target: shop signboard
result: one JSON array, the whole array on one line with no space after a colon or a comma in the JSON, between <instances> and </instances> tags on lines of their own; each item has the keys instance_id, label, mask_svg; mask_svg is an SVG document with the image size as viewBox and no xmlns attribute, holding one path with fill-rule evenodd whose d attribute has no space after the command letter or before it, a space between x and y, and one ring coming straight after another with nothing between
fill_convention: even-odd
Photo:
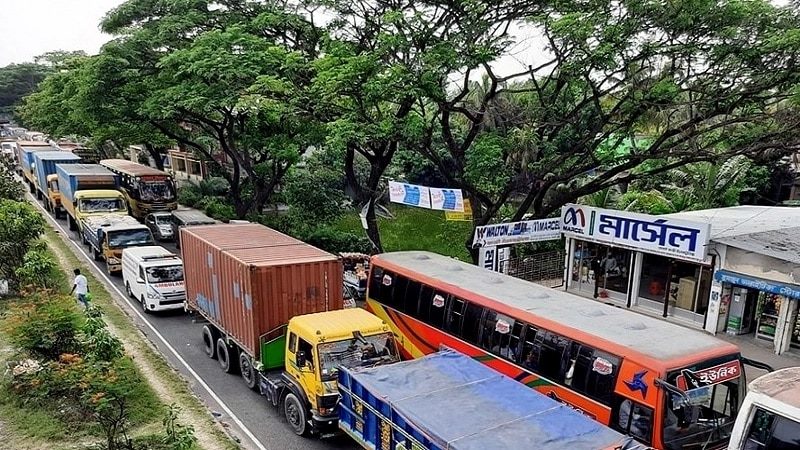
<instances>
[{"instance_id":1,"label":"shop signboard","mask_svg":"<svg viewBox=\"0 0 800 450\"><path fill-rule=\"evenodd\" d=\"M497 271L498 267L498 248L494 246L488 246L486 247L481 247L479 250L479 267L492 271Z\"/></svg>"},{"instance_id":2,"label":"shop signboard","mask_svg":"<svg viewBox=\"0 0 800 450\"><path fill-rule=\"evenodd\" d=\"M567 204L562 208L561 221L561 229L566 236L680 259L702 262L706 260L710 231L710 224L700 223L663 217L571 204Z\"/></svg>"},{"instance_id":3,"label":"shop signboard","mask_svg":"<svg viewBox=\"0 0 800 450\"><path fill-rule=\"evenodd\" d=\"M800 286L795 286L748 276L722 269L715 271L714 278L720 282L750 288L761 291L783 296L794 299L800 299Z\"/></svg>"},{"instance_id":4,"label":"shop signboard","mask_svg":"<svg viewBox=\"0 0 800 450\"><path fill-rule=\"evenodd\" d=\"M557 218L534 220L517 222L494 224L477 227L474 234L473 247L480 246L491 246L504 245L551 240L556 240L561 238L561 219Z\"/></svg>"},{"instance_id":5,"label":"shop signboard","mask_svg":"<svg viewBox=\"0 0 800 450\"><path fill-rule=\"evenodd\" d=\"M431 200L429 188L424 186L410 184L391 181L390 180L389 185L390 201L396 203L431 209Z\"/></svg>"}]
</instances>

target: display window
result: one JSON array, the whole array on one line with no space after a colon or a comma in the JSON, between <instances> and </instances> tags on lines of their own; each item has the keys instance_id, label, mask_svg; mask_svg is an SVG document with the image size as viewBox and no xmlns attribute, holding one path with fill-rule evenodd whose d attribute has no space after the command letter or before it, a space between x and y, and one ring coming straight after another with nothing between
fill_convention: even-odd
<instances>
[{"instance_id":1,"label":"display window","mask_svg":"<svg viewBox=\"0 0 800 450\"><path fill-rule=\"evenodd\" d=\"M702 315L706 313L710 292L711 278L711 269L705 266L651 254L644 254L642 263L641 278L639 288L639 297L659 302L668 301L671 306Z\"/></svg>"},{"instance_id":2,"label":"display window","mask_svg":"<svg viewBox=\"0 0 800 450\"><path fill-rule=\"evenodd\" d=\"M785 300L782 296L770 293L760 292L758 307L756 312L757 316L757 337L772 341L775 337L776 330L778 323L779 313L781 309L781 303Z\"/></svg>"},{"instance_id":3,"label":"display window","mask_svg":"<svg viewBox=\"0 0 800 450\"><path fill-rule=\"evenodd\" d=\"M609 296L609 291L625 295L628 293L630 276L629 271L633 255L633 251L584 241L576 241L572 267L572 285L581 291L595 292L595 296L601 298Z\"/></svg>"}]
</instances>

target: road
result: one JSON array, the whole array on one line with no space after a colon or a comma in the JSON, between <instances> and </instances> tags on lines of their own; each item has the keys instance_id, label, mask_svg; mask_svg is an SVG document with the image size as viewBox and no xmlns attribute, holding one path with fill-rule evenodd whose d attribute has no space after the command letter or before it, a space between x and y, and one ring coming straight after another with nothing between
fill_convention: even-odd
<instances>
[{"instance_id":1,"label":"road","mask_svg":"<svg viewBox=\"0 0 800 450\"><path fill-rule=\"evenodd\" d=\"M360 447L344 435L322 440L296 436L288 427L282 414L267 404L265 398L247 388L241 377L227 374L220 369L217 361L207 357L203 351L201 335L202 323L181 310L177 312L153 314L143 314L138 303L126 297L121 277L106 276L104 262L94 262L73 232L68 231L65 220L56 220L45 211L40 202L28 194L29 201L37 206L59 233L69 238L74 249L78 249L85 264L96 266L96 272L114 288L112 295L120 306L129 312L136 324L169 362L189 383L194 393L200 397L219 420L237 437L244 448L261 450L320 449L356 449ZM171 251L179 253L173 243L158 243Z\"/></svg>"}]
</instances>

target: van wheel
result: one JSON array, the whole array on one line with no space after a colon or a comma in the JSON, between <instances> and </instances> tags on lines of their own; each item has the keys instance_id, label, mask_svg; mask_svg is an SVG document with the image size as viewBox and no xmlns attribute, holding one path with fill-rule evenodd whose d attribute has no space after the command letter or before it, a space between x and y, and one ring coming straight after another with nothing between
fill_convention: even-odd
<instances>
[{"instance_id":1,"label":"van wheel","mask_svg":"<svg viewBox=\"0 0 800 450\"><path fill-rule=\"evenodd\" d=\"M217 333L208 325L204 325L202 335L204 350L207 356L212 359L217 359L216 346L216 339Z\"/></svg>"},{"instance_id":2,"label":"van wheel","mask_svg":"<svg viewBox=\"0 0 800 450\"><path fill-rule=\"evenodd\" d=\"M130 287L130 283L128 281L126 284L126 293L128 296L129 297L135 299L135 298Z\"/></svg>"},{"instance_id":3,"label":"van wheel","mask_svg":"<svg viewBox=\"0 0 800 450\"><path fill-rule=\"evenodd\" d=\"M237 372L238 355L235 347L227 345L223 339L219 338L216 344L217 358L221 368L225 373L232 374Z\"/></svg>"},{"instance_id":4,"label":"van wheel","mask_svg":"<svg viewBox=\"0 0 800 450\"><path fill-rule=\"evenodd\" d=\"M307 434L308 427L307 424L307 414L305 409L294 393L288 393L284 400L284 412L287 422L295 433L299 436L303 436Z\"/></svg>"},{"instance_id":5,"label":"van wheel","mask_svg":"<svg viewBox=\"0 0 800 450\"><path fill-rule=\"evenodd\" d=\"M253 367L252 358L247 354L241 351L239 358L239 365L242 377L246 385L252 390L256 390L257 384L258 375L258 371Z\"/></svg>"},{"instance_id":6,"label":"van wheel","mask_svg":"<svg viewBox=\"0 0 800 450\"><path fill-rule=\"evenodd\" d=\"M141 306L142 309L145 314L150 314L151 311L147 309L145 297L143 295L140 300Z\"/></svg>"}]
</instances>

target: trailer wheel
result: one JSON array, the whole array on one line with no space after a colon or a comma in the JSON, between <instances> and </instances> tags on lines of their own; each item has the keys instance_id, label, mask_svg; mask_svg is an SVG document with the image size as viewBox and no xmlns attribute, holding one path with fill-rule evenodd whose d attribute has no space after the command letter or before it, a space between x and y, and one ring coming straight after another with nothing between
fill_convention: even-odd
<instances>
[{"instance_id":1,"label":"trailer wheel","mask_svg":"<svg viewBox=\"0 0 800 450\"><path fill-rule=\"evenodd\" d=\"M288 393L283 402L284 409L284 413L288 423L297 436L302 436L306 435L308 430L307 421L307 413L301 402L299 400L294 393Z\"/></svg>"},{"instance_id":2,"label":"trailer wheel","mask_svg":"<svg viewBox=\"0 0 800 450\"><path fill-rule=\"evenodd\" d=\"M235 347L227 345L223 339L219 338L216 344L217 358L222 369L225 373L232 374L236 373L238 362L237 348Z\"/></svg>"},{"instance_id":3,"label":"trailer wheel","mask_svg":"<svg viewBox=\"0 0 800 450\"><path fill-rule=\"evenodd\" d=\"M244 352L240 352L239 361L239 365L242 377L246 385L252 390L256 390L257 386L258 374L257 370L253 367L252 360L250 356Z\"/></svg>"},{"instance_id":4,"label":"trailer wheel","mask_svg":"<svg viewBox=\"0 0 800 450\"><path fill-rule=\"evenodd\" d=\"M203 325L202 337L204 346L204 350L207 356L212 359L217 359L216 346L216 332L208 325Z\"/></svg>"}]
</instances>

